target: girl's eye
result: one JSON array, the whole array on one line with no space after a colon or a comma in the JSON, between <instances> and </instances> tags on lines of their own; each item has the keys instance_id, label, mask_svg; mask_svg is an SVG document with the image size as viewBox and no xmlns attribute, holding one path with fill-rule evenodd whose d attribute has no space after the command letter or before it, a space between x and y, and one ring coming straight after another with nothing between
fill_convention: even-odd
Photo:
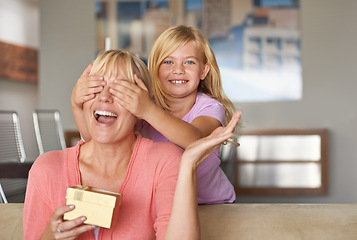
<instances>
[{"instance_id":1,"label":"girl's eye","mask_svg":"<svg viewBox=\"0 0 357 240\"><path fill-rule=\"evenodd\" d=\"M186 61L186 64L190 65L195 63L192 61Z\"/></svg>"},{"instance_id":2,"label":"girl's eye","mask_svg":"<svg viewBox=\"0 0 357 240\"><path fill-rule=\"evenodd\" d=\"M167 64L168 65L173 64L172 61L167 60L163 62L163 64Z\"/></svg>"}]
</instances>

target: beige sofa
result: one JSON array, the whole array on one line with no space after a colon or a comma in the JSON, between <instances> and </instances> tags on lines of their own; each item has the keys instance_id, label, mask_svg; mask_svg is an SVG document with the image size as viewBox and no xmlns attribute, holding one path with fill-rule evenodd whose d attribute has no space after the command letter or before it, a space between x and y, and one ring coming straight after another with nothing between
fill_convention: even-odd
<instances>
[{"instance_id":1,"label":"beige sofa","mask_svg":"<svg viewBox=\"0 0 357 240\"><path fill-rule=\"evenodd\" d=\"M211 205L199 206L199 212L202 236L202 240L293 240L300 239L333 240L352 240L357 239L357 204L227 204L221 205ZM22 224L22 214L23 204L0 204L0 240L14 240L23 239Z\"/></svg>"}]
</instances>

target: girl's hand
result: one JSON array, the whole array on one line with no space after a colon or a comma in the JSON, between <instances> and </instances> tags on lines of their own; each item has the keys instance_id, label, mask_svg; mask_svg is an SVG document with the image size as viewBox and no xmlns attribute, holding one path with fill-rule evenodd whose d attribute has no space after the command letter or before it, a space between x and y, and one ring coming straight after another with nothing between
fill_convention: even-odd
<instances>
[{"instance_id":1,"label":"girl's hand","mask_svg":"<svg viewBox=\"0 0 357 240\"><path fill-rule=\"evenodd\" d=\"M92 99L95 97L95 94L101 92L106 84L103 77L101 76L89 75L90 72L93 64L89 64L88 66L83 72L79 79L78 79L76 84L72 92L71 101L72 107L74 108L78 108L82 109L83 107L83 103Z\"/></svg>"},{"instance_id":2,"label":"girl's hand","mask_svg":"<svg viewBox=\"0 0 357 240\"><path fill-rule=\"evenodd\" d=\"M142 80L138 78L136 74L134 74L134 77L136 84L130 82L125 80L116 80L110 85L110 91L116 98L119 103L123 107L136 117L144 119L149 112L151 107L156 106L150 97L148 90Z\"/></svg>"},{"instance_id":3,"label":"girl's hand","mask_svg":"<svg viewBox=\"0 0 357 240\"><path fill-rule=\"evenodd\" d=\"M94 228L92 225L83 224L86 219L84 216L72 220L66 221L63 220L64 213L74 210L74 205L64 205L55 209L50 219L50 221L40 239L75 239L81 234Z\"/></svg>"},{"instance_id":4,"label":"girl's hand","mask_svg":"<svg viewBox=\"0 0 357 240\"><path fill-rule=\"evenodd\" d=\"M225 127L219 127L214 130L210 135L194 142L187 147L184 152L182 156L182 163L189 164L194 168L197 168L198 165L222 143L233 136L234 131L241 117L242 111L237 111L233 116L229 124Z\"/></svg>"}]
</instances>

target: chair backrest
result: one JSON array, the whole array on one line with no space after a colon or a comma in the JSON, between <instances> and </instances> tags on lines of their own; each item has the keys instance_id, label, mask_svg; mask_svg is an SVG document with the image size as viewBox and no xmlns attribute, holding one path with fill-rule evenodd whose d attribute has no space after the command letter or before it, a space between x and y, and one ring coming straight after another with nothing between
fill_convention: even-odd
<instances>
[{"instance_id":1,"label":"chair backrest","mask_svg":"<svg viewBox=\"0 0 357 240\"><path fill-rule=\"evenodd\" d=\"M220 156L221 164L220 166L225 173L228 178L234 186L235 181L235 177L236 173L235 174L236 168L236 158L237 148L230 143L226 143L228 144L221 144L220 149ZM230 141L237 143L237 138L234 138Z\"/></svg>"},{"instance_id":2,"label":"chair backrest","mask_svg":"<svg viewBox=\"0 0 357 240\"><path fill-rule=\"evenodd\" d=\"M26 158L21 132L19 118L17 112L13 111L0 111L0 162L20 162L24 162ZM5 192L10 194L11 198L13 196L17 197L20 192L20 197L23 197L23 193L26 186L25 180L1 179L0 188L0 203L7 203L8 201L5 195ZM10 191L6 190L10 188Z\"/></svg>"},{"instance_id":3,"label":"chair backrest","mask_svg":"<svg viewBox=\"0 0 357 240\"><path fill-rule=\"evenodd\" d=\"M19 119L18 114L14 111L0 111L0 162L22 162L25 160L26 156L22 139Z\"/></svg>"},{"instance_id":4,"label":"chair backrest","mask_svg":"<svg viewBox=\"0 0 357 240\"><path fill-rule=\"evenodd\" d=\"M0 185L0 203L8 203L7 199L4 192L1 183Z\"/></svg>"},{"instance_id":5,"label":"chair backrest","mask_svg":"<svg viewBox=\"0 0 357 240\"><path fill-rule=\"evenodd\" d=\"M33 117L36 137L40 154L50 151L55 150L61 150L66 148L66 146L63 129L60 114L58 110L37 110L33 112Z\"/></svg>"}]
</instances>

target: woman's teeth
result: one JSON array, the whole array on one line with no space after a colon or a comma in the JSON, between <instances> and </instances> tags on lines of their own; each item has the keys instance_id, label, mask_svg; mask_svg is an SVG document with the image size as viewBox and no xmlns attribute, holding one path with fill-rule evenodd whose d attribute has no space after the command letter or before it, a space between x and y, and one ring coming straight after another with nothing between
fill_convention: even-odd
<instances>
[{"instance_id":1,"label":"woman's teeth","mask_svg":"<svg viewBox=\"0 0 357 240\"><path fill-rule=\"evenodd\" d=\"M102 116L117 117L117 115L115 113L107 111L95 111L95 114L97 117Z\"/></svg>"}]
</instances>

